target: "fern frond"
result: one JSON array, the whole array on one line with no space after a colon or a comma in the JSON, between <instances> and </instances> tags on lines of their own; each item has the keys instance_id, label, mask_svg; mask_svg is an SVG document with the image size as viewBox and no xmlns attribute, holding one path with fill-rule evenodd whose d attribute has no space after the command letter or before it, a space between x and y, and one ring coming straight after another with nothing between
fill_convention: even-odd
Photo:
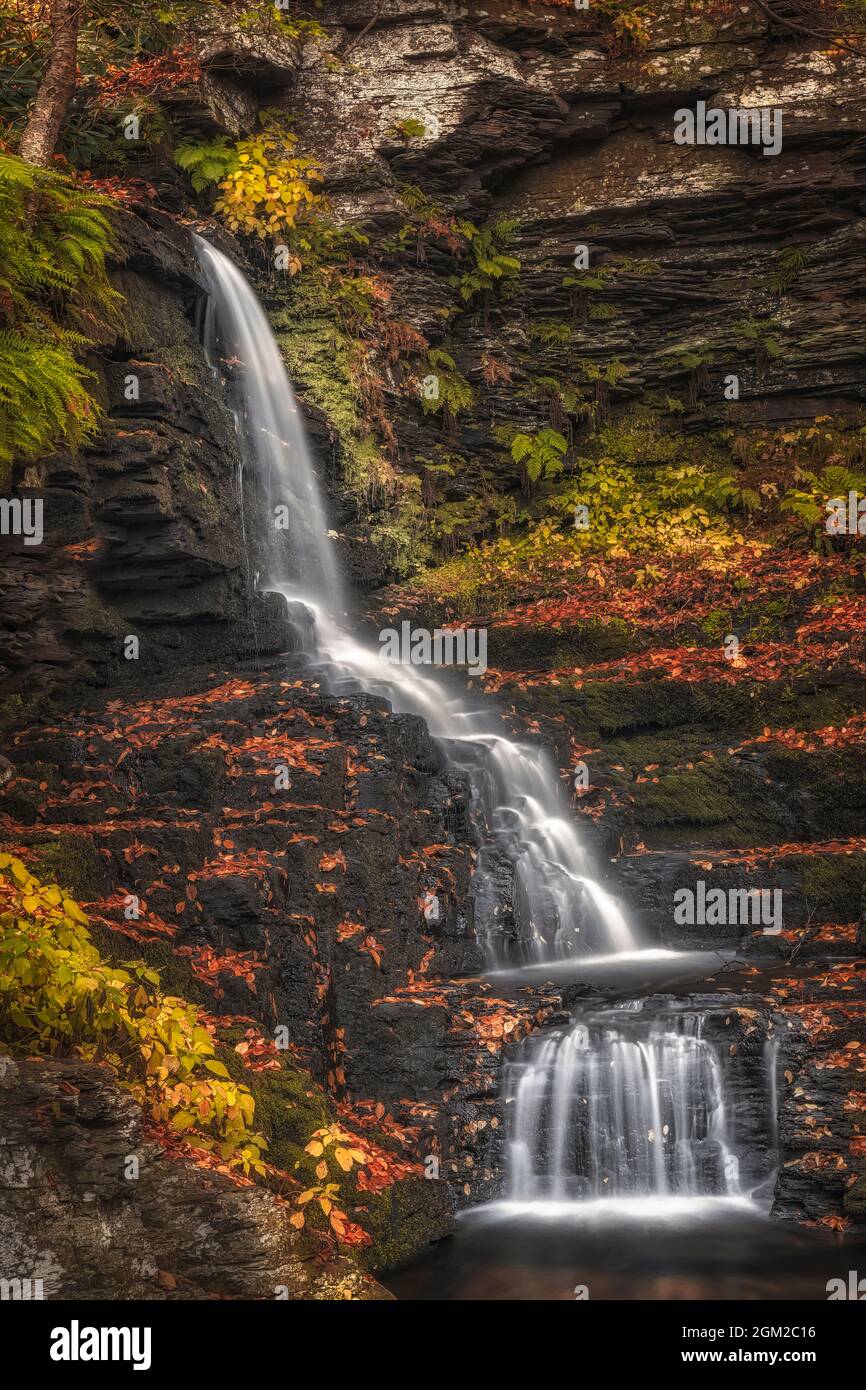
<instances>
[{"instance_id":1,"label":"fern frond","mask_svg":"<svg viewBox=\"0 0 866 1390\"><path fill-rule=\"evenodd\" d=\"M94 377L78 360L78 355L95 341L116 316L121 297L110 287L105 261L116 245L108 215L109 199L79 187L57 170L39 168L7 153L0 154L0 432L0 466L4 471L12 461L36 458L61 442L73 448L96 429L99 409L87 386Z\"/></svg>"}]
</instances>

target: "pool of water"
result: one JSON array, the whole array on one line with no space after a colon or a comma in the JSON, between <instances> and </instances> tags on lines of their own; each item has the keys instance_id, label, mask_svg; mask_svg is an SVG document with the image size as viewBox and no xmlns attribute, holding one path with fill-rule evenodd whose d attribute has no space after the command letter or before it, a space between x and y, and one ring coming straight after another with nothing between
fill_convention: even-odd
<instances>
[{"instance_id":1,"label":"pool of water","mask_svg":"<svg viewBox=\"0 0 866 1390\"><path fill-rule=\"evenodd\" d=\"M866 1240L849 1240L839 1234L772 1221L764 1209L745 1199L705 1198L667 1199L637 1198L566 1203L493 1203L460 1216L456 1233L411 1265L382 1280L398 1299L452 1301L484 1300L559 1301L585 1297L594 1300L827 1300L827 1282L835 1277L847 1280L850 1269L866 1278Z\"/></svg>"}]
</instances>

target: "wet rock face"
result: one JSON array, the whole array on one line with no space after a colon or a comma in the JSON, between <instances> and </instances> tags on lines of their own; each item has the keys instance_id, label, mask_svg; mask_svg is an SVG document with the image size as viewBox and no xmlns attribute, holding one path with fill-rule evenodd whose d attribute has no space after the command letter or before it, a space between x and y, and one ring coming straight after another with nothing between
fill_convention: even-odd
<instances>
[{"instance_id":1,"label":"wet rock face","mask_svg":"<svg viewBox=\"0 0 866 1390\"><path fill-rule=\"evenodd\" d=\"M863 1078L866 1073L866 1025L863 1007L866 977L862 960L829 963L823 970L796 971L774 986L777 1032L782 1040L779 1065L780 1133L783 1159L775 1192L774 1215L832 1229L866 1230L866 1213L863 1206L864 1110Z\"/></svg>"},{"instance_id":2,"label":"wet rock face","mask_svg":"<svg viewBox=\"0 0 866 1390\"><path fill-rule=\"evenodd\" d=\"M225 1175L171 1162L143 1131L140 1108L117 1087L108 1070L82 1061L14 1061L2 1059L0 1082L0 1279L42 1281L31 1297L117 1300L239 1298L268 1299L384 1299L390 1296L371 1278L340 1257L324 1268L289 1223L290 1209L259 1188L236 1186Z\"/></svg>"},{"instance_id":3,"label":"wet rock face","mask_svg":"<svg viewBox=\"0 0 866 1390\"><path fill-rule=\"evenodd\" d=\"M0 627L0 685L6 691L87 684L146 685L180 663L189 666L253 648L279 649L287 640L277 605L253 593L249 569L255 570L256 553L245 554L235 523L239 460L233 422L201 350L197 328L198 274L188 235L165 216L143 212L121 215L118 226L126 260L112 276L125 301L115 339L91 360L106 416L102 434L75 457L58 454L19 474L19 493L42 500L45 536L39 546L4 536L0 575L4 599ZM138 639L138 656L129 656L129 637ZM257 503L251 494L246 503L252 520Z\"/></svg>"},{"instance_id":4,"label":"wet rock face","mask_svg":"<svg viewBox=\"0 0 866 1390\"><path fill-rule=\"evenodd\" d=\"M473 852L444 825L456 793L438 782L444 759L419 718L391 715L385 702L371 697L332 699L288 672L283 679L254 675L137 705L120 701L91 720L75 715L48 734L34 730L16 742L19 776L7 787L7 833L41 770L55 788L24 835L30 845L63 837L74 865L82 842L95 848L94 908L132 944L139 938L171 940L172 950L188 957L198 978L212 981L226 1009L284 1025L309 1066L336 1090L360 1090L379 1060L355 1043L371 1006L407 982L407 972L429 977L475 972L481 964L467 895ZM388 1095L403 1095L400 1078L412 1072L412 1061L395 1055ZM436 897L435 921L424 918L426 894Z\"/></svg>"},{"instance_id":5,"label":"wet rock face","mask_svg":"<svg viewBox=\"0 0 866 1390\"><path fill-rule=\"evenodd\" d=\"M2 793L0 829L47 877L76 887L100 947L115 959L144 955L160 969L164 987L206 1004L213 1014L257 1020L269 1037L281 1031L293 1055L337 1099L384 1104L410 1135L404 1157L427 1165L427 1177L450 1179L462 1200L495 1188L499 1168L485 1156L487 1138L495 1138L499 1051L505 1042L544 1021L551 1001L528 990L507 1001L479 979L453 985L453 976L478 976L483 958L474 934L470 885L474 851L468 832L465 779L449 770L420 718L392 715L384 701L371 697L334 698L287 666L277 677L234 673L217 684L140 703L119 700L95 714L63 717L50 729L32 729L14 741L15 772ZM449 1202L431 1192L420 1204L428 1213L401 1258L449 1230Z\"/></svg>"},{"instance_id":6,"label":"wet rock face","mask_svg":"<svg viewBox=\"0 0 866 1390\"><path fill-rule=\"evenodd\" d=\"M502 990L478 977L483 958L474 930L470 881L475 851L469 833L466 779L448 768L420 718L392 715L384 701L371 697L334 698L323 693L300 666L272 675L236 672L219 683L138 703L119 700L89 716L79 713L17 736L12 747L15 773L0 795L0 832L47 878L76 887L100 949L113 958L144 957L159 968L164 987L204 1004L213 1015L257 1021L267 1036L285 1035L293 1061L311 1072L337 1102L383 1106L406 1131L401 1157L423 1165L426 1181L393 1192L406 1238L381 1237L388 1261L402 1261L451 1229L445 1180L460 1204L498 1195L501 1185L500 1055L503 1047L544 1024L561 1004L555 990L522 988Z\"/></svg>"},{"instance_id":7,"label":"wet rock face","mask_svg":"<svg viewBox=\"0 0 866 1390\"><path fill-rule=\"evenodd\" d=\"M447 334L449 350L481 403L462 414L456 441L443 435L441 416L421 414L415 385L406 386L396 371L387 383L388 407L397 418L401 470L422 473L417 461L445 449L461 455L460 479L434 482L436 504L486 499L461 526L462 540L493 536L503 494L520 498L520 474L491 432L493 423L516 432L537 423L538 404L527 395L540 375L580 385L583 361L626 367L609 392L613 408L649 398L679 401L683 414L673 423L688 432L813 420L819 414L854 411L862 405L866 328L859 287L863 272L863 172L856 64L809 41L782 43L758 15L737 13L714 27L691 13L656 17L649 47L620 53L589 15L564 9L542 13L523 6L405 5L388 8L324 6L320 19L350 68L337 73L311 61L284 95L286 112L323 168L337 218L364 225L396 290L392 312L436 344ZM467 269L432 238L422 257L391 252L383 244L407 223L405 185L420 186L446 209L479 222L513 218L508 251L521 260L521 273L480 306L460 304L447 276ZM768 158L759 146L676 144L676 112L700 102L713 109L758 108L781 113L782 151ZM564 284L579 245L588 247L592 269L617 273L577 308ZM771 318L782 352L769 361L756 352L742 325ZM802 248L807 259L780 294L771 288L784 276L783 255ZM680 359L691 349L708 357L693 407L695 382ZM491 387L482 374L490 357L509 371L508 383ZM542 336L555 321L572 327L568 343ZM722 391L731 372L739 378L739 400L725 403Z\"/></svg>"}]
</instances>

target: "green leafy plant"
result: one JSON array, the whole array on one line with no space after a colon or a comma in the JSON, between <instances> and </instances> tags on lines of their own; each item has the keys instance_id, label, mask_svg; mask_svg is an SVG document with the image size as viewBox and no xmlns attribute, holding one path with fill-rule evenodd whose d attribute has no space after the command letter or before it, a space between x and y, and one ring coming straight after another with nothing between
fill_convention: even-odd
<instances>
[{"instance_id":1,"label":"green leafy plant","mask_svg":"<svg viewBox=\"0 0 866 1390\"><path fill-rule=\"evenodd\" d=\"M24 461L41 456L59 441L74 448L98 427L99 407L88 386L93 377L78 357L116 317L120 298L109 286L104 261L115 243L107 215L108 199L76 187L71 180L52 170L38 168L10 155L0 153L0 479L14 459Z\"/></svg>"},{"instance_id":2,"label":"green leafy plant","mask_svg":"<svg viewBox=\"0 0 866 1390\"><path fill-rule=\"evenodd\" d=\"M531 484L537 482L541 478L552 478L563 471L563 460L568 448L567 440L561 433L549 428L544 428L533 434L517 433L511 442L510 453L513 460L521 465L525 479Z\"/></svg>"},{"instance_id":3,"label":"green leafy plant","mask_svg":"<svg viewBox=\"0 0 866 1390\"><path fill-rule=\"evenodd\" d=\"M262 239L268 236L292 236L301 217L322 201L311 185L322 180L322 174L315 161L295 153L297 136L271 120L261 132L230 147L221 139L206 145L181 146L174 156L180 167L190 172L193 185L198 191L215 182L220 192L213 209L222 216L231 230Z\"/></svg>"},{"instance_id":4,"label":"green leafy plant","mask_svg":"<svg viewBox=\"0 0 866 1390\"><path fill-rule=\"evenodd\" d=\"M677 348L672 350L669 354L680 371L687 373L689 404L694 407L698 404L703 393L709 385L708 366L713 362L713 352L705 350Z\"/></svg>"},{"instance_id":5,"label":"green leafy plant","mask_svg":"<svg viewBox=\"0 0 866 1390\"><path fill-rule=\"evenodd\" d=\"M174 158L179 167L190 175L190 180L195 191L200 192L210 185L221 181L238 168L239 157L236 148L228 143L227 137L222 136L208 143L179 146L175 151Z\"/></svg>"},{"instance_id":6,"label":"green leafy plant","mask_svg":"<svg viewBox=\"0 0 866 1390\"><path fill-rule=\"evenodd\" d=\"M760 493L735 474L727 474L719 479L713 491L713 498L720 505L735 511L739 510L750 514L760 509L762 504Z\"/></svg>"},{"instance_id":7,"label":"green leafy plant","mask_svg":"<svg viewBox=\"0 0 866 1390\"><path fill-rule=\"evenodd\" d=\"M512 234L519 224L514 220L501 220L482 229L467 221L458 221L457 226L469 245L472 268L460 276L451 277L450 283L458 289L461 298L466 305L480 295L483 299L485 321L488 316L490 300L493 292L502 282L515 278L520 273L520 261L506 252Z\"/></svg>"},{"instance_id":8,"label":"green leafy plant","mask_svg":"<svg viewBox=\"0 0 866 1390\"><path fill-rule=\"evenodd\" d=\"M706 536L711 519L708 507L706 475L696 464L660 469L653 480L638 479L634 471L605 456L598 459L578 458L578 479L567 500L570 509L578 505L586 507L590 523L584 534L587 544L600 547L613 557L650 550L661 553L679 547L691 535Z\"/></svg>"},{"instance_id":9,"label":"green leafy plant","mask_svg":"<svg viewBox=\"0 0 866 1390\"><path fill-rule=\"evenodd\" d=\"M584 361L581 366L586 379L594 384L593 422L596 428L603 424L608 417L610 406L610 391L622 380L629 376L629 368L616 357L607 362Z\"/></svg>"},{"instance_id":10,"label":"green leafy plant","mask_svg":"<svg viewBox=\"0 0 866 1390\"><path fill-rule=\"evenodd\" d=\"M780 358L783 354L783 349L776 335L778 328L771 320L744 320L734 326L741 340L752 345L756 372L759 378L763 376L770 361Z\"/></svg>"},{"instance_id":11,"label":"green leafy plant","mask_svg":"<svg viewBox=\"0 0 866 1390\"><path fill-rule=\"evenodd\" d=\"M535 379L519 391L520 395L535 400L546 410L550 426L570 439L572 431L572 417L584 418L588 415L590 408L580 389L573 384L565 383L553 376L544 375Z\"/></svg>"},{"instance_id":12,"label":"green leafy plant","mask_svg":"<svg viewBox=\"0 0 866 1390\"><path fill-rule=\"evenodd\" d=\"M436 391L432 396L422 395L424 413L442 413L444 433L452 442L456 434L456 423L460 414L471 409L474 399L472 388L458 370L456 362L449 352L440 346L429 349L427 360L436 381Z\"/></svg>"},{"instance_id":13,"label":"green leafy plant","mask_svg":"<svg viewBox=\"0 0 866 1390\"><path fill-rule=\"evenodd\" d=\"M590 304L590 293L602 290L605 284L605 278L601 271L587 271L577 274L571 273L563 277L562 284L569 292L569 298L572 316L575 321L582 321L588 317Z\"/></svg>"},{"instance_id":14,"label":"green leafy plant","mask_svg":"<svg viewBox=\"0 0 866 1390\"><path fill-rule=\"evenodd\" d=\"M183 1000L160 992L158 973L139 960L120 967L105 961L91 941L86 914L57 885L40 883L16 857L0 853L0 1049L9 1055L72 1056L109 1065L155 1121L180 1134L187 1134L197 1147L216 1150L223 1160L248 1171L263 1172L262 1151L267 1141L251 1129L256 1104L248 1088L233 1081L225 1065L216 1058L214 1045L197 1008Z\"/></svg>"},{"instance_id":15,"label":"green leafy plant","mask_svg":"<svg viewBox=\"0 0 866 1390\"><path fill-rule=\"evenodd\" d=\"M407 143L413 139L423 138L426 133L426 128L423 122L415 118L405 118L394 123L391 129L394 134Z\"/></svg>"},{"instance_id":16,"label":"green leafy plant","mask_svg":"<svg viewBox=\"0 0 866 1390\"><path fill-rule=\"evenodd\" d=\"M777 255L776 262L777 268L767 281L768 288L774 293L780 296L786 292L799 278L802 271L810 263L811 257L808 248L801 246L784 247Z\"/></svg>"},{"instance_id":17,"label":"green leafy plant","mask_svg":"<svg viewBox=\"0 0 866 1390\"><path fill-rule=\"evenodd\" d=\"M866 474L861 470L853 470L842 464L830 464L817 472L801 469L797 469L796 484L786 491L780 503L780 510L788 515L816 542L820 541L821 548L829 548L830 537L824 528L827 515L826 504L831 498L841 497L847 499L849 492L856 492L861 496L866 495Z\"/></svg>"},{"instance_id":18,"label":"green leafy plant","mask_svg":"<svg viewBox=\"0 0 866 1390\"><path fill-rule=\"evenodd\" d=\"M547 345L565 344L571 341L573 334L572 326L564 321L551 319L541 319L529 324L528 331L530 337Z\"/></svg>"}]
</instances>

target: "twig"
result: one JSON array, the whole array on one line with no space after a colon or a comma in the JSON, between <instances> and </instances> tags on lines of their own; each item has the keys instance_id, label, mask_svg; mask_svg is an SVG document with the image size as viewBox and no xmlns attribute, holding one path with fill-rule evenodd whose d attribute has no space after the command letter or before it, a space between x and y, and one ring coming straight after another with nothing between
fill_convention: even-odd
<instances>
[{"instance_id":1,"label":"twig","mask_svg":"<svg viewBox=\"0 0 866 1390\"><path fill-rule=\"evenodd\" d=\"M371 18L358 34L342 51L339 55L341 59L345 60L351 52L366 36L375 25L381 17L384 9L384 0L378 0L377 8L374 14Z\"/></svg>"},{"instance_id":2,"label":"twig","mask_svg":"<svg viewBox=\"0 0 866 1390\"><path fill-rule=\"evenodd\" d=\"M840 34L830 31L813 29L798 19L780 15L776 12L763 0L752 0L752 2L764 15L770 21L785 27L794 32L804 34L825 41L836 43L854 56L863 59L866 54L850 45L846 40L866 38L866 33L859 31Z\"/></svg>"}]
</instances>

